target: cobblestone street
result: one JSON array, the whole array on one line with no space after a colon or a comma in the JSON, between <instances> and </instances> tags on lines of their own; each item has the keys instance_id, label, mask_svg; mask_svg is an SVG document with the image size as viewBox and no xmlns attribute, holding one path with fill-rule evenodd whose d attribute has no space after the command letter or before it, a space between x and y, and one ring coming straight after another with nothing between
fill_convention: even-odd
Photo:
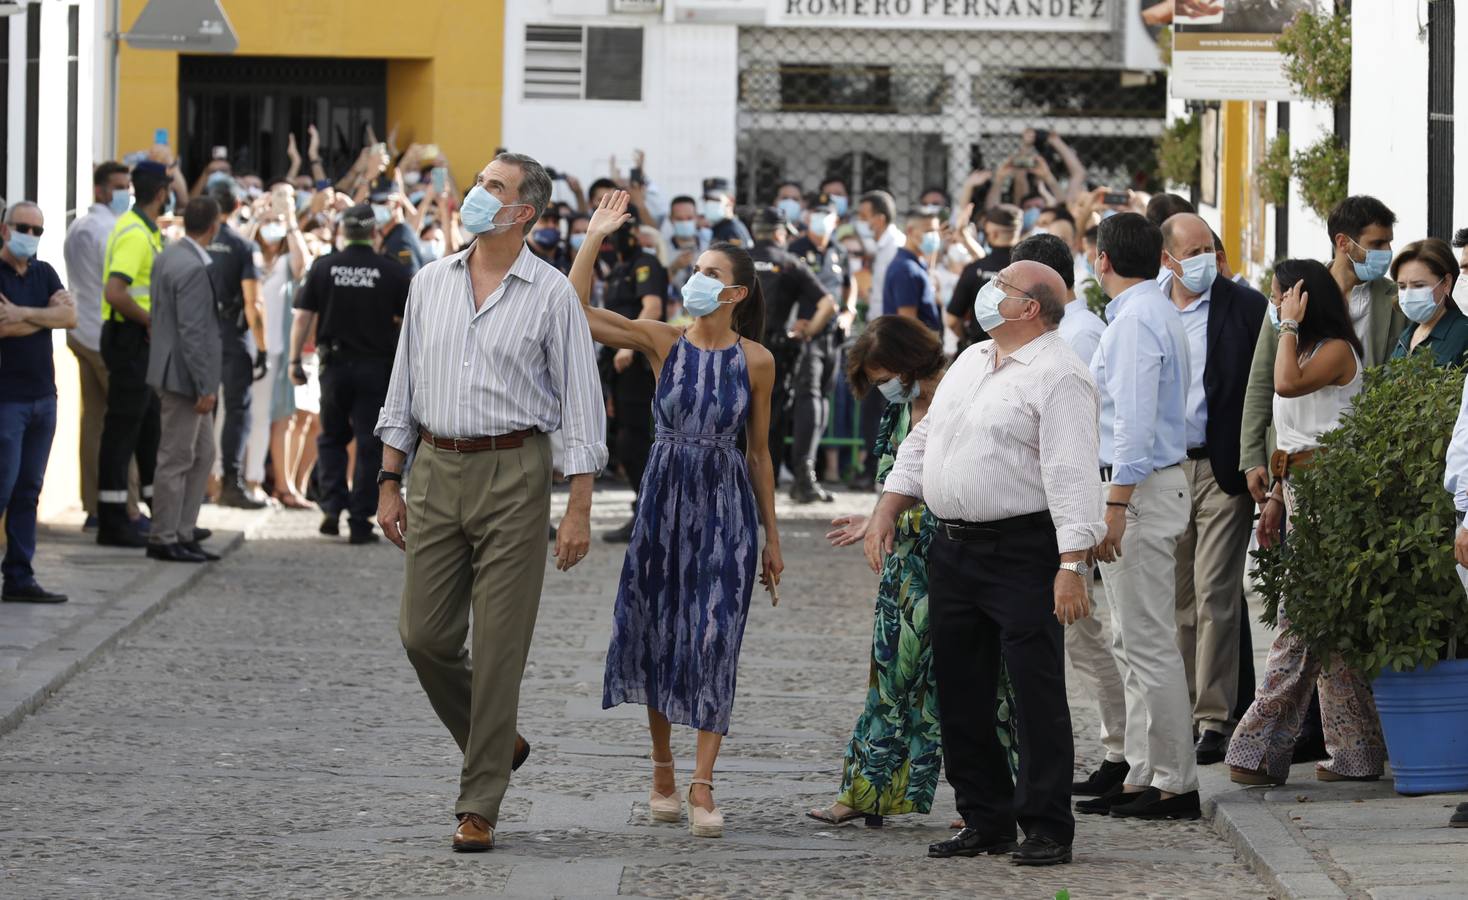
<instances>
[{"instance_id":1,"label":"cobblestone street","mask_svg":"<svg viewBox=\"0 0 1468 900\"><path fill-rule=\"evenodd\" d=\"M943 786L931 816L892 820L885 829L826 828L803 817L804 809L831 802L838 784L841 753L865 694L874 581L854 549L834 551L822 539L830 512L869 506L870 494L845 496L840 504L782 518L787 570L779 609L757 594L744 645L739 697L716 779L727 826L723 841L694 840L683 826L648 824L645 805L650 776L641 707L601 711L601 674L621 549L595 541L589 558L570 574L549 573L522 697L520 727L534 751L511 785L493 854L457 856L448 850L459 762L457 749L430 709L398 642L396 625L402 566L400 552L386 543L363 549L316 536L314 515L284 513L162 613L73 680L0 743L0 893L7 897L516 895L521 896L935 896L1049 898L1065 888L1071 897L1243 898L1268 896L1266 889L1207 823L1149 823L1081 817L1074 865L1047 870L1016 869L1001 859L929 861L924 848L948 833L952 794ZM1080 763L1096 763L1094 712L1088 701L1073 701ZM619 525L629 493L600 492L594 530ZM681 788L691 768L692 733L675 730Z\"/></svg>"}]
</instances>

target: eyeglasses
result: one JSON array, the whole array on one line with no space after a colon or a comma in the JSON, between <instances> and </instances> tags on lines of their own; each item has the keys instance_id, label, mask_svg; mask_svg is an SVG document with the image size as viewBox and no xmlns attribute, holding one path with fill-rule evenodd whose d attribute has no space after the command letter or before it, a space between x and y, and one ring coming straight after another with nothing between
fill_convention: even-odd
<instances>
[{"instance_id":1,"label":"eyeglasses","mask_svg":"<svg viewBox=\"0 0 1468 900\"><path fill-rule=\"evenodd\" d=\"M12 223L10 227L24 234L32 235L36 237L41 237L44 231L43 226L24 223Z\"/></svg>"}]
</instances>

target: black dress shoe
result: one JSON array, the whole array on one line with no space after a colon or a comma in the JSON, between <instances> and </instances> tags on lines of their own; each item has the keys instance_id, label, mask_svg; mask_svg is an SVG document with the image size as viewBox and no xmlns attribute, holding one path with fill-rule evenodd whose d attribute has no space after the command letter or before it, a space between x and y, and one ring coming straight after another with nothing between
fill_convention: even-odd
<instances>
[{"instance_id":1,"label":"black dress shoe","mask_svg":"<svg viewBox=\"0 0 1468 900\"><path fill-rule=\"evenodd\" d=\"M523 748L517 749L512 761L512 771L517 771L527 760L530 754L531 746L524 738L517 733L516 737L518 744L523 744Z\"/></svg>"},{"instance_id":2,"label":"black dress shoe","mask_svg":"<svg viewBox=\"0 0 1468 900\"><path fill-rule=\"evenodd\" d=\"M339 514L326 513L319 528L319 533L323 535L332 536L338 536L340 532Z\"/></svg>"},{"instance_id":3,"label":"black dress shoe","mask_svg":"<svg viewBox=\"0 0 1468 900\"><path fill-rule=\"evenodd\" d=\"M190 552L202 557L206 561L210 562L221 560L220 556L204 549L197 540L188 542L180 542L179 546Z\"/></svg>"},{"instance_id":4,"label":"black dress shoe","mask_svg":"<svg viewBox=\"0 0 1468 900\"><path fill-rule=\"evenodd\" d=\"M200 563L206 561L204 557L188 550L178 543L166 544L159 544L149 543L146 552L148 558L162 561L175 562Z\"/></svg>"},{"instance_id":5,"label":"black dress shoe","mask_svg":"<svg viewBox=\"0 0 1468 900\"><path fill-rule=\"evenodd\" d=\"M349 539L349 544L356 545L361 545L377 543L380 539L379 535L369 525L364 528L352 528Z\"/></svg>"},{"instance_id":6,"label":"black dress shoe","mask_svg":"<svg viewBox=\"0 0 1468 900\"><path fill-rule=\"evenodd\" d=\"M110 530L99 527L96 540L98 545L105 546L133 548L141 548L148 545L148 540L145 534L139 532L135 529L130 527L122 530Z\"/></svg>"},{"instance_id":7,"label":"black dress shoe","mask_svg":"<svg viewBox=\"0 0 1468 900\"><path fill-rule=\"evenodd\" d=\"M1105 793L1091 799L1077 802L1074 807L1076 811L1085 814L1108 815L1114 806L1129 803L1143 794L1139 793L1125 793L1123 785L1118 784Z\"/></svg>"},{"instance_id":8,"label":"black dress shoe","mask_svg":"<svg viewBox=\"0 0 1468 900\"><path fill-rule=\"evenodd\" d=\"M983 855L998 855L1016 850L1018 845L1013 835L985 835L972 828L964 828L954 836L944 841L930 844L927 855L931 858L972 857Z\"/></svg>"},{"instance_id":9,"label":"black dress shoe","mask_svg":"<svg viewBox=\"0 0 1468 900\"><path fill-rule=\"evenodd\" d=\"M1229 739L1227 735L1213 730L1205 730L1195 747L1197 765L1212 765L1223 761L1228 747Z\"/></svg>"},{"instance_id":10,"label":"black dress shoe","mask_svg":"<svg viewBox=\"0 0 1468 900\"><path fill-rule=\"evenodd\" d=\"M1090 774L1086 780L1073 783L1072 794L1082 796L1099 796L1122 784L1129 771L1129 765L1124 761L1117 762L1103 761L1098 769Z\"/></svg>"},{"instance_id":11,"label":"black dress shoe","mask_svg":"<svg viewBox=\"0 0 1468 900\"><path fill-rule=\"evenodd\" d=\"M1109 815L1119 818L1136 818L1152 820L1167 819L1198 820L1201 816L1199 794L1196 790L1164 799L1156 788L1150 788L1130 803L1113 806Z\"/></svg>"},{"instance_id":12,"label":"black dress shoe","mask_svg":"<svg viewBox=\"0 0 1468 900\"><path fill-rule=\"evenodd\" d=\"M197 527L194 529L193 540L194 543L202 542L211 538L213 533L211 529L205 528Z\"/></svg>"},{"instance_id":13,"label":"black dress shoe","mask_svg":"<svg viewBox=\"0 0 1468 900\"><path fill-rule=\"evenodd\" d=\"M1068 863L1072 862L1072 849L1070 845L1061 844L1046 836L1036 835L1027 838L1019 848L1011 853L1011 860L1015 865L1026 866L1048 866Z\"/></svg>"},{"instance_id":14,"label":"black dress shoe","mask_svg":"<svg viewBox=\"0 0 1468 900\"><path fill-rule=\"evenodd\" d=\"M66 595L45 590L38 584L33 583L25 586L5 586L0 597L3 602L34 603L64 603L69 599Z\"/></svg>"}]
</instances>

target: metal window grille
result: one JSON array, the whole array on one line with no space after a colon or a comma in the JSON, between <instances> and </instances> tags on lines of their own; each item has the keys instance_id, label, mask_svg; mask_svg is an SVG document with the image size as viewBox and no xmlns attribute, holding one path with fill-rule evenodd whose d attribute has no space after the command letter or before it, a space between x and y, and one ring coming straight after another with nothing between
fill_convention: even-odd
<instances>
[{"instance_id":1,"label":"metal window grille","mask_svg":"<svg viewBox=\"0 0 1468 900\"><path fill-rule=\"evenodd\" d=\"M643 29L624 27L593 27L527 24L525 32L524 85L523 91L525 99L606 100L641 101L642 91L643 49ZM595 80L586 78L587 71L597 72Z\"/></svg>"},{"instance_id":2,"label":"metal window grille","mask_svg":"<svg viewBox=\"0 0 1468 900\"><path fill-rule=\"evenodd\" d=\"M769 203L780 181L793 180L813 191L824 178L841 177L853 194L875 189L889 190L905 206L929 186L954 191L973 168L994 167L1019 146L1020 134L1027 127L1055 130L1079 153L1092 183L1148 187L1155 164L1154 139L1165 125L1166 87L1160 74L1127 72L1114 67L1110 38L1103 34L983 32L750 27L739 30L738 200L751 205Z\"/></svg>"},{"instance_id":3,"label":"metal window grille","mask_svg":"<svg viewBox=\"0 0 1468 900\"><path fill-rule=\"evenodd\" d=\"M1453 0L1431 0L1428 4L1428 38L1429 48L1427 189L1428 231L1430 235L1446 239L1452 235L1454 148L1454 35L1455 17Z\"/></svg>"}]
</instances>

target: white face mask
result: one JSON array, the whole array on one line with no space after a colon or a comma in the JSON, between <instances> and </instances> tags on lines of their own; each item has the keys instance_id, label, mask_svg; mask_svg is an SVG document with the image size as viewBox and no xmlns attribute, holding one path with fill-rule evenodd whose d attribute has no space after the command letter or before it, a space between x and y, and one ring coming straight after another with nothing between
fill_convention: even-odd
<instances>
[{"instance_id":1,"label":"white face mask","mask_svg":"<svg viewBox=\"0 0 1468 900\"><path fill-rule=\"evenodd\" d=\"M1460 274L1455 283L1452 293L1452 297L1461 311L1468 315L1468 274Z\"/></svg>"}]
</instances>

